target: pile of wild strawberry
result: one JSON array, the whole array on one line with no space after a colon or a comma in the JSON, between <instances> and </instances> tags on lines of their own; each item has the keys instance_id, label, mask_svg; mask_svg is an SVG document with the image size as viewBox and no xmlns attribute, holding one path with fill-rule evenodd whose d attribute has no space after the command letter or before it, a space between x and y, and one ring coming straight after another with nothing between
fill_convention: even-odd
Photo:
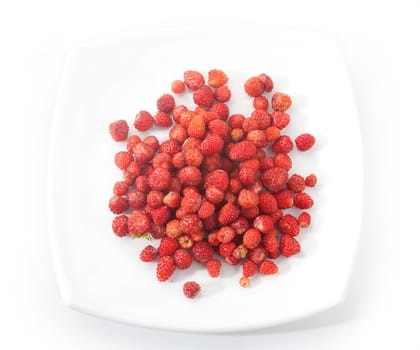
<instances>
[{"instance_id":1,"label":"pile of wild strawberry","mask_svg":"<svg viewBox=\"0 0 420 350\"><path fill-rule=\"evenodd\" d=\"M231 97L231 91L227 85L228 77L222 70L209 70L206 86L204 76L198 71L184 71L184 80L174 80L171 86L173 94L183 94L187 88L192 94L195 110L176 104L174 95L164 93L157 101L158 112L153 116L148 111L140 111L134 121L134 128L142 133L153 127L169 128L169 138L162 142L152 135L142 139L136 134L128 135L128 123L122 119L109 124L109 131L115 141L126 141L126 150L115 154L115 164L123 173L123 179L115 183L108 208L116 215L112 223L112 229L117 236L146 237L150 234L155 239L160 240L158 247L146 246L140 254L140 260L149 262L157 260L157 280L166 282L177 269L188 269L194 260L206 267L211 278L219 276L223 260L229 265L242 265L241 286L248 287L251 276L257 273L268 275L278 273L278 267L274 260L280 256L288 257L301 251L296 237L302 228L309 226L311 218L306 210L312 207L314 201L304 188L316 186L316 175L287 174L293 165L289 154L295 145L299 151L308 151L316 141L309 133L299 135L293 140L283 132L291 118L285 111L292 105L291 97L278 91L271 95L271 101L264 95L273 91L273 80L265 74L249 78L244 85L245 92L251 97L254 110L250 116L230 113L227 103ZM200 291L200 285L194 281L184 283L184 295L193 297ZM293 215L288 209L294 207L300 209L299 215Z\"/></svg>"}]
</instances>

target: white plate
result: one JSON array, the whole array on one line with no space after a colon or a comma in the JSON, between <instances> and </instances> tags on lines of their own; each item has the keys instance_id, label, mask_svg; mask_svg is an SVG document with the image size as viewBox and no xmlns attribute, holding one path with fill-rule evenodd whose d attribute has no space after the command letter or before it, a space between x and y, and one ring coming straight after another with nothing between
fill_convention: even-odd
<instances>
[{"instance_id":1,"label":"white plate","mask_svg":"<svg viewBox=\"0 0 420 350\"><path fill-rule=\"evenodd\" d=\"M96 316L147 327L176 330L211 332L237 331L265 327L295 320L334 306L343 299L358 240L362 208L362 152L357 112L343 62L335 42L330 38L316 34L273 28L215 28L156 29L136 35L92 43L72 49L67 59L60 87L52 129L49 171L49 229L52 253L63 302L70 307ZM292 122L286 131L293 137L307 130L316 135L318 141L313 150L304 153L292 152L295 162L292 171L305 175L311 172L318 174L319 183L315 189L309 189L316 202L312 210L313 224L298 237L303 251L295 257L278 259L280 272L276 276L254 278L248 290L237 284L242 271L239 267L224 266L220 279L210 279L205 269L193 268L186 271L177 271L168 283L156 282L154 264L141 263L137 256L147 241L116 237L111 230L112 215L107 208L113 183L122 176L113 164L113 154L125 146L114 142L108 132L108 123L122 117L131 123L139 110L144 109L155 112L155 98L168 91L172 80L182 78L184 69L197 69L204 73L213 68L219 68L228 73L234 97L230 105L231 112L250 113L251 100L243 92L242 85L248 77L264 72L272 76L276 89L290 94L295 102L290 111ZM187 280L198 280L202 286L202 294L194 300L184 298L181 285ZM189 103L187 99L181 99L180 103Z\"/></svg>"}]
</instances>

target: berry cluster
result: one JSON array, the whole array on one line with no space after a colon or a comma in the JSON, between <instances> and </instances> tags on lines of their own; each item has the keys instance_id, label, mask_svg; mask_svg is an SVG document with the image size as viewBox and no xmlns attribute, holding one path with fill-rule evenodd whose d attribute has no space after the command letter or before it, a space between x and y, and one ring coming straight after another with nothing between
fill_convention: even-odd
<instances>
[{"instance_id":1,"label":"berry cluster","mask_svg":"<svg viewBox=\"0 0 420 350\"><path fill-rule=\"evenodd\" d=\"M251 97L254 110L249 117L230 113L227 103L231 98L231 91L227 85L228 77L222 70L209 70L207 82L199 71L185 71L183 80L174 80L170 88L175 95L191 91L196 108L192 109L176 104L173 94L163 94L157 101L157 113L153 115L146 111L139 111L133 123L136 130L142 132L154 127L169 128L169 138L161 142L153 135L140 139L138 133L128 136L129 127L126 121L118 120L110 124L109 129L114 141L126 141L126 150L117 152L114 158L115 165L123 172L122 180L115 182L109 208L116 215L112 223L112 229L117 236L144 237L150 235L159 242L158 248L147 245L140 254L140 260L146 262L157 261L156 274L159 281L167 281L177 269L187 269L195 261L205 266L211 278L219 276L223 260L229 265L242 265L241 286L247 287L253 274L271 275L278 272L278 266L274 260L280 256L288 257L298 253L301 248L296 238L301 229L310 226L311 216L307 211L314 203L306 189L316 185L317 179L313 173L304 177L298 174L288 174L293 164L289 153L296 147L300 151L307 151L315 144L315 138L307 132L293 139L283 132L292 119L285 111L293 104L289 95L275 91L269 100L266 95L273 90L273 80L265 74L249 78L244 85L245 92ZM198 283L189 281L184 287L185 296L194 297L200 290ZM301 209L299 216L294 216L288 209L293 207Z\"/></svg>"}]
</instances>

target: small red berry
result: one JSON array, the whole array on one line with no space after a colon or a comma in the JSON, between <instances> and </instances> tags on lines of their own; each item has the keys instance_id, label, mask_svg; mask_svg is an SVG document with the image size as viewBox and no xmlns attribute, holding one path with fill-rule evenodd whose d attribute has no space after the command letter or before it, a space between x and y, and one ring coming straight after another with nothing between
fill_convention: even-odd
<instances>
[{"instance_id":1,"label":"small red berry","mask_svg":"<svg viewBox=\"0 0 420 350\"><path fill-rule=\"evenodd\" d=\"M220 87L228 82L228 78L226 74L221 70L217 69L213 69L208 72L208 84L212 87L216 88Z\"/></svg>"},{"instance_id":2,"label":"small red berry","mask_svg":"<svg viewBox=\"0 0 420 350\"><path fill-rule=\"evenodd\" d=\"M277 192L284 188L286 184L288 175L286 171L278 167L274 167L264 171L261 176L261 180L263 184L267 189L268 191L273 192Z\"/></svg>"},{"instance_id":3,"label":"small red berry","mask_svg":"<svg viewBox=\"0 0 420 350\"><path fill-rule=\"evenodd\" d=\"M219 210L218 220L221 225L227 225L231 223L237 219L239 217L240 211L233 203L227 203Z\"/></svg>"},{"instance_id":4,"label":"small red berry","mask_svg":"<svg viewBox=\"0 0 420 350\"><path fill-rule=\"evenodd\" d=\"M126 182L122 181L119 181L115 183L113 187L113 194L118 196L122 196L127 193L129 186Z\"/></svg>"},{"instance_id":5,"label":"small red berry","mask_svg":"<svg viewBox=\"0 0 420 350\"><path fill-rule=\"evenodd\" d=\"M250 279L248 277L242 276L239 281L240 286L244 288L245 288L249 287L250 283Z\"/></svg>"},{"instance_id":6,"label":"small red berry","mask_svg":"<svg viewBox=\"0 0 420 350\"><path fill-rule=\"evenodd\" d=\"M131 154L131 153L124 151L119 151L121 152L117 152L114 157L114 162L117 167L122 170L126 170L129 164L133 161L133 157Z\"/></svg>"},{"instance_id":7,"label":"small red berry","mask_svg":"<svg viewBox=\"0 0 420 350\"><path fill-rule=\"evenodd\" d=\"M231 91L228 87L224 85L224 86L217 87L214 92L214 99L220 102L226 102L230 100L231 96Z\"/></svg>"},{"instance_id":8,"label":"small red berry","mask_svg":"<svg viewBox=\"0 0 420 350\"><path fill-rule=\"evenodd\" d=\"M186 281L183 287L183 292L186 297L189 298L193 299L194 298L200 293L201 289L200 285L196 282L192 281L188 281L187 283Z\"/></svg>"},{"instance_id":9,"label":"small red berry","mask_svg":"<svg viewBox=\"0 0 420 350\"><path fill-rule=\"evenodd\" d=\"M133 212L129 215L128 220L128 230L131 235L142 235L148 233L150 229L150 220L148 216L144 213L139 210L133 210Z\"/></svg>"},{"instance_id":10,"label":"small red berry","mask_svg":"<svg viewBox=\"0 0 420 350\"><path fill-rule=\"evenodd\" d=\"M165 112L161 111L158 111L155 116L154 118L154 122L156 126L161 127L168 127L172 125L172 120L169 114Z\"/></svg>"},{"instance_id":11,"label":"small red berry","mask_svg":"<svg viewBox=\"0 0 420 350\"><path fill-rule=\"evenodd\" d=\"M109 124L109 131L110 133L112 138L117 142L122 141L127 139L128 133L129 128L127 122L124 120L118 120Z\"/></svg>"},{"instance_id":12,"label":"small red berry","mask_svg":"<svg viewBox=\"0 0 420 350\"><path fill-rule=\"evenodd\" d=\"M148 245L141 251L140 256L140 260L144 262L150 262L156 260L158 254L158 250L154 247L152 245Z\"/></svg>"},{"instance_id":13,"label":"small red berry","mask_svg":"<svg viewBox=\"0 0 420 350\"><path fill-rule=\"evenodd\" d=\"M140 111L136 116L134 123L135 128L140 131L146 131L150 129L153 125L154 124L154 120L152 116L149 112L145 111Z\"/></svg>"},{"instance_id":14,"label":"small red berry","mask_svg":"<svg viewBox=\"0 0 420 350\"><path fill-rule=\"evenodd\" d=\"M203 76L200 72L191 70L184 72L184 82L187 87L192 90L197 90L202 86L203 86L205 81Z\"/></svg>"},{"instance_id":15,"label":"small red berry","mask_svg":"<svg viewBox=\"0 0 420 350\"><path fill-rule=\"evenodd\" d=\"M246 81L244 85L245 91L249 96L254 97L262 95L264 92L265 85L263 81L260 78L256 77L251 77Z\"/></svg>"},{"instance_id":16,"label":"small red berry","mask_svg":"<svg viewBox=\"0 0 420 350\"><path fill-rule=\"evenodd\" d=\"M244 233L243 238L243 242L244 246L250 249L257 247L261 240L261 234L257 229L253 228L251 228Z\"/></svg>"},{"instance_id":17,"label":"small red berry","mask_svg":"<svg viewBox=\"0 0 420 350\"><path fill-rule=\"evenodd\" d=\"M175 100L173 96L169 94L164 94L160 96L157 101L157 106L158 110L164 112L168 113L172 111L174 109L175 105Z\"/></svg>"},{"instance_id":18,"label":"small red berry","mask_svg":"<svg viewBox=\"0 0 420 350\"><path fill-rule=\"evenodd\" d=\"M192 252L195 259L199 262L205 263L210 259L212 258L213 254L213 248L208 242L204 241L198 241L197 243L196 241L192 248Z\"/></svg>"},{"instance_id":19,"label":"small red berry","mask_svg":"<svg viewBox=\"0 0 420 350\"><path fill-rule=\"evenodd\" d=\"M192 255L188 250L182 249L180 248L175 251L174 256L174 261L177 268L182 269L186 269L190 267L192 263Z\"/></svg>"},{"instance_id":20,"label":"small red berry","mask_svg":"<svg viewBox=\"0 0 420 350\"><path fill-rule=\"evenodd\" d=\"M276 274L278 271L278 267L276 263L270 260L266 260L262 262L259 268L259 272L264 275L269 275Z\"/></svg>"},{"instance_id":21,"label":"small red berry","mask_svg":"<svg viewBox=\"0 0 420 350\"><path fill-rule=\"evenodd\" d=\"M308 133L306 133L298 136L295 140L296 145L299 151L306 151L310 149L313 146L315 142L316 141L314 136Z\"/></svg>"},{"instance_id":22,"label":"small red berry","mask_svg":"<svg viewBox=\"0 0 420 350\"><path fill-rule=\"evenodd\" d=\"M280 251L283 256L288 257L295 254L299 253L301 248L299 242L289 234L283 234L280 239Z\"/></svg>"},{"instance_id":23,"label":"small red berry","mask_svg":"<svg viewBox=\"0 0 420 350\"><path fill-rule=\"evenodd\" d=\"M305 185L309 187L313 187L315 186L317 182L317 178L315 174L309 174L305 179Z\"/></svg>"},{"instance_id":24,"label":"small red berry","mask_svg":"<svg viewBox=\"0 0 420 350\"><path fill-rule=\"evenodd\" d=\"M173 257L169 256L164 256L160 257L157 264L156 273L157 279L162 282L167 281L172 275L175 271L176 268Z\"/></svg>"},{"instance_id":25,"label":"small red berry","mask_svg":"<svg viewBox=\"0 0 420 350\"><path fill-rule=\"evenodd\" d=\"M129 206L127 199L125 197L114 195L109 201L109 208L113 214L120 214L127 210Z\"/></svg>"},{"instance_id":26,"label":"small red berry","mask_svg":"<svg viewBox=\"0 0 420 350\"><path fill-rule=\"evenodd\" d=\"M264 90L267 92L271 92L273 89L274 85L272 79L267 74L263 73L258 76L258 78L263 82L264 86Z\"/></svg>"},{"instance_id":27,"label":"small red berry","mask_svg":"<svg viewBox=\"0 0 420 350\"><path fill-rule=\"evenodd\" d=\"M185 85L183 81L179 80L174 80L171 85L171 89L173 93L178 94L179 94L185 91Z\"/></svg>"},{"instance_id":28,"label":"small red berry","mask_svg":"<svg viewBox=\"0 0 420 350\"><path fill-rule=\"evenodd\" d=\"M305 189L305 181L303 177L297 174L293 174L293 175L289 177L287 184L288 188L294 192L296 193L301 192Z\"/></svg>"},{"instance_id":29,"label":"small red berry","mask_svg":"<svg viewBox=\"0 0 420 350\"><path fill-rule=\"evenodd\" d=\"M283 112L289 108L291 106L292 102L290 97L286 94L278 92L277 92L273 94L272 99L272 107L274 111L279 111Z\"/></svg>"},{"instance_id":30,"label":"small red berry","mask_svg":"<svg viewBox=\"0 0 420 350\"><path fill-rule=\"evenodd\" d=\"M313 205L313 201L310 195L304 192L299 192L301 193L297 193L294 199L294 204L297 208L302 209L308 209L312 207Z\"/></svg>"},{"instance_id":31,"label":"small red berry","mask_svg":"<svg viewBox=\"0 0 420 350\"><path fill-rule=\"evenodd\" d=\"M273 143L272 148L273 152L276 153L289 153L293 148L293 143L289 136L285 135L282 135Z\"/></svg>"},{"instance_id":32,"label":"small red berry","mask_svg":"<svg viewBox=\"0 0 420 350\"><path fill-rule=\"evenodd\" d=\"M126 236L128 232L128 224L127 226L128 217L125 215L119 215L114 218L112 222L112 229L115 234L120 237Z\"/></svg>"},{"instance_id":33,"label":"small red berry","mask_svg":"<svg viewBox=\"0 0 420 350\"><path fill-rule=\"evenodd\" d=\"M212 258L207 261L206 266L209 276L215 278L219 276L220 275L221 267L222 267L221 262L219 259L216 259Z\"/></svg>"},{"instance_id":34,"label":"small red berry","mask_svg":"<svg viewBox=\"0 0 420 350\"><path fill-rule=\"evenodd\" d=\"M258 265L252 261L248 259L247 259L243 262L242 269L242 273L244 277L250 277L256 274L258 270Z\"/></svg>"},{"instance_id":35,"label":"small red berry","mask_svg":"<svg viewBox=\"0 0 420 350\"><path fill-rule=\"evenodd\" d=\"M298 216L298 220L300 227L305 228L309 226L311 221L311 217L309 213L307 212L303 212Z\"/></svg>"}]
</instances>

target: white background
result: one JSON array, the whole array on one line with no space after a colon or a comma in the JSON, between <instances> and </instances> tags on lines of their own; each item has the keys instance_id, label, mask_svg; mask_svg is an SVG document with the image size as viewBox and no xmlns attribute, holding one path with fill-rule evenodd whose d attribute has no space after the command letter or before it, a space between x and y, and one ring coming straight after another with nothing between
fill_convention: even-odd
<instances>
[{"instance_id":1,"label":"white background","mask_svg":"<svg viewBox=\"0 0 420 350\"><path fill-rule=\"evenodd\" d=\"M420 79L419 23L420 9L418 1L197 1L117 1L38 1L0 2L0 150L1 154L0 305L0 349L124 349L161 348L186 349L282 347L286 349L386 349L391 348L420 349L419 325L420 297L419 275L420 257L418 154L419 83ZM212 335L178 333L143 329L94 318L67 309L61 303L51 261L46 230L45 192L49 131L60 74L68 48L72 45L158 26L192 24L227 24L264 24L312 30L332 35L337 39L349 71L359 112L364 151L365 181L364 213L360 244L345 302L333 310L289 325L240 334ZM353 212L348 212L348 220L352 220ZM163 317L166 311L156 309Z\"/></svg>"}]
</instances>

